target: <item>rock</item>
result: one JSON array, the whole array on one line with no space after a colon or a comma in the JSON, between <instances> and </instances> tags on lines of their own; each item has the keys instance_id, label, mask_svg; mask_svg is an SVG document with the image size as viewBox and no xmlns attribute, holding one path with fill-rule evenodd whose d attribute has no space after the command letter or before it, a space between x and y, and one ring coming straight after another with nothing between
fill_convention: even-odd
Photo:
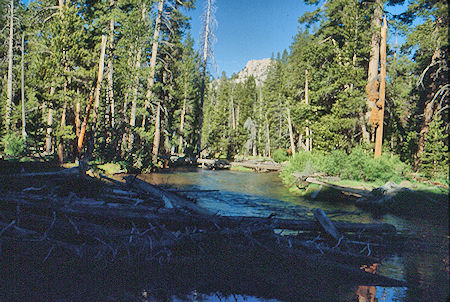
<instances>
[{"instance_id":1,"label":"rock","mask_svg":"<svg viewBox=\"0 0 450 302\"><path fill-rule=\"evenodd\" d=\"M246 65L243 70L238 73L238 77L236 80L236 82L240 83L245 81L248 77L252 76L255 78L256 84L257 86L262 85L262 84L265 80L267 77L268 71L270 66L272 62L272 59L266 58L267 59L255 60L250 60Z\"/></svg>"}]
</instances>

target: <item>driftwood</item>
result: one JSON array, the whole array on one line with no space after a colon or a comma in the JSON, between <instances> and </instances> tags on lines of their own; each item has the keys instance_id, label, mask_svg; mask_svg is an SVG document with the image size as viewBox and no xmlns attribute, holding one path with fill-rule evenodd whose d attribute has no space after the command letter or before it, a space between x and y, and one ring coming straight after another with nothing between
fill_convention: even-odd
<instances>
[{"instance_id":1,"label":"driftwood","mask_svg":"<svg viewBox=\"0 0 450 302\"><path fill-rule=\"evenodd\" d=\"M314 216L319 223L323 230L335 240L338 241L342 239L343 237L342 235L331 221L326 215L323 210L319 208L319 209L314 210Z\"/></svg>"},{"instance_id":2,"label":"driftwood","mask_svg":"<svg viewBox=\"0 0 450 302\"><path fill-rule=\"evenodd\" d=\"M15 177L13 178L22 177L61 177L73 175L79 175L80 173L80 168L78 167L74 167L72 168L64 169L59 171L53 172L45 172L27 173L23 173L4 175L0 175L0 176L7 177Z\"/></svg>"},{"instance_id":3,"label":"driftwood","mask_svg":"<svg viewBox=\"0 0 450 302\"><path fill-rule=\"evenodd\" d=\"M161 198L165 202L166 207L170 208L174 207L179 208L186 208L198 214L205 215L212 215L211 212L198 206L182 197L172 192L168 192L150 184L135 177L131 176L128 176L124 178L126 180L127 184L136 189L141 190L145 192Z\"/></svg>"},{"instance_id":4,"label":"driftwood","mask_svg":"<svg viewBox=\"0 0 450 302\"><path fill-rule=\"evenodd\" d=\"M240 167L249 168L259 172L280 171L282 166L278 163L271 161L245 160L247 161L239 161L231 162L231 166L234 167Z\"/></svg>"},{"instance_id":5,"label":"driftwood","mask_svg":"<svg viewBox=\"0 0 450 302\"><path fill-rule=\"evenodd\" d=\"M372 264L379 259L364 249L366 242L357 241L362 233L374 238L386 238L395 234L395 227L387 224L362 224L339 222L329 223L336 227L332 233L328 227L324 229L313 220L284 219L259 217L227 217L214 215L185 198L132 176L125 177L126 183L105 178L109 185L93 197L81 197L74 193L59 196L57 192L49 194L42 190L31 190L3 193L0 205L0 240L13 246L23 241L32 249L42 249L40 260L49 261L57 249L69 250L79 257L103 258L109 261L123 257L132 261L166 261L173 264L183 259L208 258L213 250L220 255L221 249L231 248L235 257L247 255L251 262L255 253L259 253L274 265L291 265L295 262L306 275L311 269L319 274L325 270L331 279L334 273L349 276L359 284L394 286L403 285L400 281L367 273L360 269L360 264ZM299 235L284 236L273 232L280 229L298 231ZM348 238L345 249L339 242L339 234L344 234ZM331 243L325 240L326 234L334 233L335 240ZM69 175L58 175L62 177L74 177ZM82 181L90 181L85 176Z\"/></svg>"},{"instance_id":6,"label":"driftwood","mask_svg":"<svg viewBox=\"0 0 450 302\"><path fill-rule=\"evenodd\" d=\"M307 177L304 182L321 185L327 187L340 191L345 194L350 195L352 195L358 197L365 197L370 195L370 192L365 190L358 189L341 186L322 181L316 178L312 177Z\"/></svg>"}]
</instances>

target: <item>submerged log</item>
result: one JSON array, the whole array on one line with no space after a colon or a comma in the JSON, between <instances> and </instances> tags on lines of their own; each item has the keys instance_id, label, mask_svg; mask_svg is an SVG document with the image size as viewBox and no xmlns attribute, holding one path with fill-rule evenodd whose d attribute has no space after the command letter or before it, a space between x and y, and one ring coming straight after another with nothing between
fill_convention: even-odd
<instances>
[{"instance_id":1,"label":"submerged log","mask_svg":"<svg viewBox=\"0 0 450 302\"><path fill-rule=\"evenodd\" d=\"M152 185L144 181L132 176L128 176L124 178L126 180L127 184L134 188L148 193L161 198L164 202L167 208L173 208L171 207L180 208L186 208L198 214L209 216L213 214L205 209L198 206L192 202L172 192L166 191L162 189Z\"/></svg>"}]
</instances>

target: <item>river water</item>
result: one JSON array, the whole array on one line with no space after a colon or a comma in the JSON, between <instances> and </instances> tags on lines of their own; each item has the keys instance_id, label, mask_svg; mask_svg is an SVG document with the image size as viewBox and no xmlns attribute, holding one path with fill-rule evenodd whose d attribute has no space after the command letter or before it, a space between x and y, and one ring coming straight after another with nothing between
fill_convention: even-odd
<instances>
[{"instance_id":1,"label":"river water","mask_svg":"<svg viewBox=\"0 0 450 302\"><path fill-rule=\"evenodd\" d=\"M382 222L393 224L399 232L420 238L437 248L402 252L385 259L377 268L377 273L390 277L406 281L408 287L392 288L375 286L369 287L360 286L354 289L354 293L336 293L335 301L448 301L448 222L443 224L420 218L420 214L413 218L403 218L389 214L377 217L356 207L351 203L341 203L321 201L312 201L296 196L288 191L276 173L259 173L235 171L214 171L199 169L193 169L143 175L144 179L151 183L189 191L184 193L189 197L197 200L197 204L221 215L228 216L253 216L266 217L274 213L279 218L312 218L312 209L321 208L327 213L339 211L356 212L358 215L346 215L335 218L338 220L367 223ZM232 296L221 295L217 293L213 295L197 293L194 288L192 300L199 301L268 301L261 298L250 296L237 292ZM172 297L171 301L182 301ZM196 190L207 190L194 192ZM441 215L447 216L445 212Z\"/></svg>"}]
</instances>

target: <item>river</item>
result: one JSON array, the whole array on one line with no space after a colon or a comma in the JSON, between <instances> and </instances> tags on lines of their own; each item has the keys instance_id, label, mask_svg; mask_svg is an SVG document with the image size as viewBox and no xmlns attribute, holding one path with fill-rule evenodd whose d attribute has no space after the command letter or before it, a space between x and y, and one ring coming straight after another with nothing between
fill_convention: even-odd
<instances>
[{"instance_id":1,"label":"river","mask_svg":"<svg viewBox=\"0 0 450 302\"><path fill-rule=\"evenodd\" d=\"M276 173L260 173L233 171L214 171L198 169L149 174L144 176L145 180L151 183L189 191L184 193L189 197L197 200L197 204L221 215L228 216L253 216L266 217L273 214L280 218L312 218L312 209L321 208L327 213L341 211L354 212L358 215L344 215L337 218L344 221L370 223L377 222L386 222L394 225L399 232L422 238L433 246L441 247L436 249L405 252L393 255L382 262L377 268L377 272L386 276L406 281L408 286L399 288L391 288L375 286L369 287L360 286L352 289L352 293L344 293L336 291L335 301L349 301L347 297L352 297L354 301L448 301L448 223L437 223L433 220L421 219L419 214L414 218L403 218L388 214L377 217L356 207L351 203L342 203L306 200L289 192ZM262 298L247 295L237 292L232 295L208 294L198 293L192 288L192 300L199 301L267 301ZM172 297L170 301L182 301ZM448 213L441 213L446 217Z\"/></svg>"}]
</instances>

